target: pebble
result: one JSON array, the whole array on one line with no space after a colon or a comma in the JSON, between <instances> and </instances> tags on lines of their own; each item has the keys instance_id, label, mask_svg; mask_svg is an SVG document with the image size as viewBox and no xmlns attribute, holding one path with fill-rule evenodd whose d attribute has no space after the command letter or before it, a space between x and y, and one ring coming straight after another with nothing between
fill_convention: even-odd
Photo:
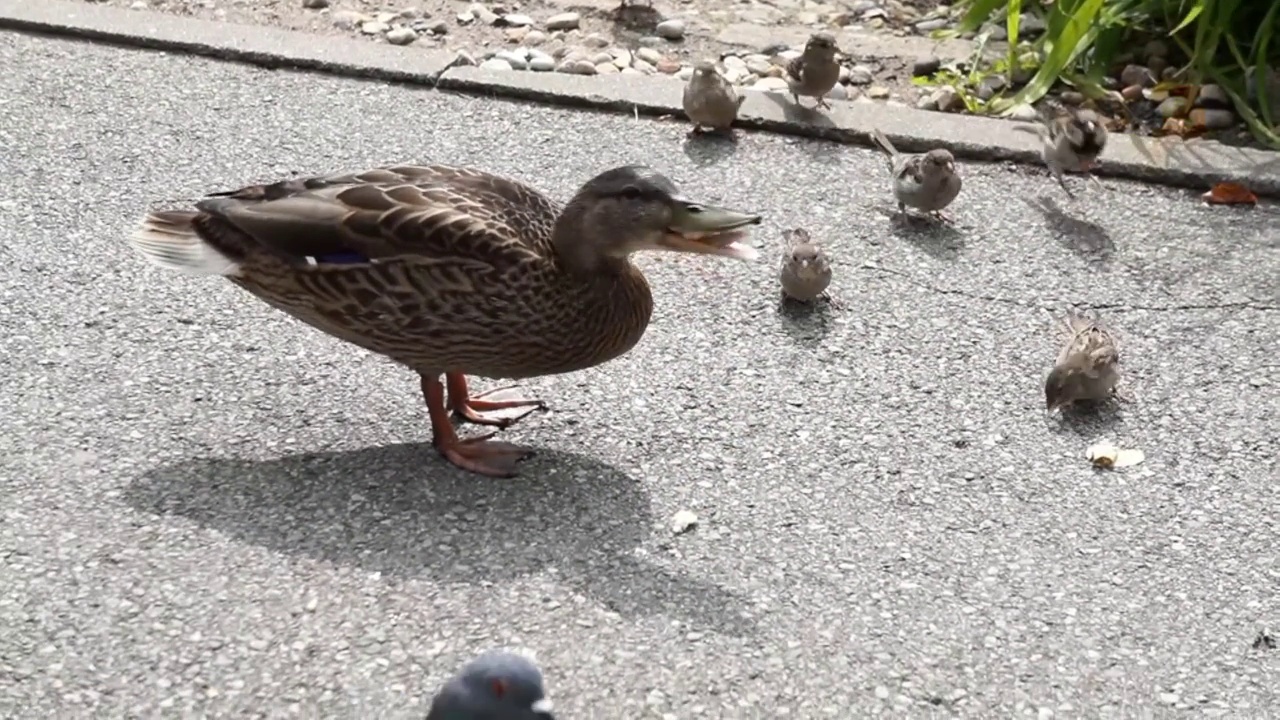
<instances>
[{"instance_id":1,"label":"pebble","mask_svg":"<svg viewBox=\"0 0 1280 720\"><path fill-rule=\"evenodd\" d=\"M551 71L555 69L555 62L553 58L544 54L533 55L528 64L529 69L534 71L543 72Z\"/></svg>"},{"instance_id":2,"label":"pebble","mask_svg":"<svg viewBox=\"0 0 1280 720\"><path fill-rule=\"evenodd\" d=\"M1008 117L1013 120L1023 122L1034 122L1039 120L1039 116L1035 108L1026 103L1020 103L1009 110Z\"/></svg>"},{"instance_id":3,"label":"pebble","mask_svg":"<svg viewBox=\"0 0 1280 720\"><path fill-rule=\"evenodd\" d=\"M685 31L685 24L683 20L675 19L661 21L655 29L658 36L664 39L673 41L680 40L684 37Z\"/></svg>"},{"instance_id":4,"label":"pebble","mask_svg":"<svg viewBox=\"0 0 1280 720\"><path fill-rule=\"evenodd\" d=\"M502 22L507 25L513 27L526 27L534 24L533 18L527 15L514 13L502 16Z\"/></svg>"},{"instance_id":5,"label":"pebble","mask_svg":"<svg viewBox=\"0 0 1280 720\"><path fill-rule=\"evenodd\" d=\"M1207 84L1200 87L1195 104L1198 107L1217 108L1227 108L1231 107L1231 100L1225 91L1221 86L1214 84Z\"/></svg>"},{"instance_id":6,"label":"pebble","mask_svg":"<svg viewBox=\"0 0 1280 720\"><path fill-rule=\"evenodd\" d=\"M1133 102L1143 98L1143 87L1139 85L1133 85L1124 88L1121 92L1122 97L1128 102Z\"/></svg>"},{"instance_id":7,"label":"pebble","mask_svg":"<svg viewBox=\"0 0 1280 720\"><path fill-rule=\"evenodd\" d=\"M933 75L941 68L941 60L936 57L929 57L927 58L921 58L915 61L912 68L912 73L913 77L921 77Z\"/></svg>"},{"instance_id":8,"label":"pebble","mask_svg":"<svg viewBox=\"0 0 1280 720\"><path fill-rule=\"evenodd\" d=\"M788 88L786 81L781 78L775 77L763 78L755 82L751 87L751 89L768 92L771 91L786 91Z\"/></svg>"},{"instance_id":9,"label":"pebble","mask_svg":"<svg viewBox=\"0 0 1280 720\"><path fill-rule=\"evenodd\" d=\"M1156 110L1159 115L1164 118L1168 118L1176 116L1183 110L1187 103L1187 98L1178 96L1169 96L1157 106Z\"/></svg>"},{"instance_id":10,"label":"pebble","mask_svg":"<svg viewBox=\"0 0 1280 720\"><path fill-rule=\"evenodd\" d=\"M1236 122L1235 114L1231 110L1222 109L1196 108L1189 113L1188 118L1192 125L1199 125L1211 130L1225 129L1233 126Z\"/></svg>"},{"instance_id":11,"label":"pebble","mask_svg":"<svg viewBox=\"0 0 1280 720\"><path fill-rule=\"evenodd\" d=\"M874 85L866 90L866 96L872 99L889 99L891 92L887 87L876 85Z\"/></svg>"},{"instance_id":12,"label":"pebble","mask_svg":"<svg viewBox=\"0 0 1280 720\"><path fill-rule=\"evenodd\" d=\"M874 78L873 72L869 67L862 65L855 65L848 68L847 83L855 85L867 85L873 82Z\"/></svg>"},{"instance_id":13,"label":"pebble","mask_svg":"<svg viewBox=\"0 0 1280 720\"><path fill-rule=\"evenodd\" d=\"M941 18L937 18L919 22L914 26L917 31L921 33L927 33L944 28L948 25L948 20ZM1023 15L1024 19L1029 16Z\"/></svg>"},{"instance_id":14,"label":"pebble","mask_svg":"<svg viewBox=\"0 0 1280 720\"><path fill-rule=\"evenodd\" d=\"M385 37L388 43L401 46L413 43L418 37L417 33L411 28L401 26L392 29L387 32Z\"/></svg>"},{"instance_id":15,"label":"pebble","mask_svg":"<svg viewBox=\"0 0 1280 720\"><path fill-rule=\"evenodd\" d=\"M494 57L484 61L479 66L481 70L502 71L509 71L513 69L512 65L506 60L498 57Z\"/></svg>"},{"instance_id":16,"label":"pebble","mask_svg":"<svg viewBox=\"0 0 1280 720\"><path fill-rule=\"evenodd\" d=\"M322 9L330 7L330 0L302 0L302 7L306 9Z\"/></svg>"},{"instance_id":17,"label":"pebble","mask_svg":"<svg viewBox=\"0 0 1280 720\"><path fill-rule=\"evenodd\" d=\"M636 57L650 64L655 65L662 61L663 57L661 53L650 47L641 47L635 51Z\"/></svg>"},{"instance_id":18,"label":"pebble","mask_svg":"<svg viewBox=\"0 0 1280 720\"><path fill-rule=\"evenodd\" d=\"M545 26L548 31L560 31L577 29L580 24L580 13L572 12L558 14L553 16L546 21Z\"/></svg>"},{"instance_id":19,"label":"pebble","mask_svg":"<svg viewBox=\"0 0 1280 720\"><path fill-rule=\"evenodd\" d=\"M541 45L546 42L547 38L546 34L541 31L533 30L526 34L524 41L526 45L535 46Z\"/></svg>"},{"instance_id":20,"label":"pebble","mask_svg":"<svg viewBox=\"0 0 1280 720\"><path fill-rule=\"evenodd\" d=\"M331 19L334 25L340 29L349 30L354 29L366 21L365 16L353 11L339 11L332 14Z\"/></svg>"},{"instance_id":21,"label":"pebble","mask_svg":"<svg viewBox=\"0 0 1280 720\"><path fill-rule=\"evenodd\" d=\"M374 21L363 22L361 26L361 32L367 35L379 35L386 32L391 28L385 23Z\"/></svg>"},{"instance_id":22,"label":"pebble","mask_svg":"<svg viewBox=\"0 0 1280 720\"><path fill-rule=\"evenodd\" d=\"M1131 86L1135 85L1150 86L1155 84L1155 79L1150 70L1150 69L1141 65L1129 64L1124 67L1119 76L1120 83L1124 86Z\"/></svg>"},{"instance_id":23,"label":"pebble","mask_svg":"<svg viewBox=\"0 0 1280 720\"><path fill-rule=\"evenodd\" d=\"M510 69L519 70L525 70L528 66L525 53L518 49L514 51L502 51L496 54L495 58L505 61L510 67Z\"/></svg>"}]
</instances>

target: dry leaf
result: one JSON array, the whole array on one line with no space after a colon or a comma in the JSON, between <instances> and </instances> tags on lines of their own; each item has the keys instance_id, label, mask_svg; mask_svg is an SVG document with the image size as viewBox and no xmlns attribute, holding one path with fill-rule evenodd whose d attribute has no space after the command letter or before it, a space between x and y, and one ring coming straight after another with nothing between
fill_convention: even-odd
<instances>
[{"instance_id":1,"label":"dry leaf","mask_svg":"<svg viewBox=\"0 0 1280 720\"><path fill-rule=\"evenodd\" d=\"M1202 195L1202 199L1211 204L1241 204L1254 205L1258 202L1257 196L1244 186L1236 183L1224 182L1216 185L1209 191Z\"/></svg>"},{"instance_id":2,"label":"dry leaf","mask_svg":"<svg viewBox=\"0 0 1280 720\"><path fill-rule=\"evenodd\" d=\"M1189 100L1184 106L1190 108L1199 92L1199 86L1167 81L1143 90L1143 96L1148 100L1158 103L1172 96L1185 97Z\"/></svg>"}]
</instances>

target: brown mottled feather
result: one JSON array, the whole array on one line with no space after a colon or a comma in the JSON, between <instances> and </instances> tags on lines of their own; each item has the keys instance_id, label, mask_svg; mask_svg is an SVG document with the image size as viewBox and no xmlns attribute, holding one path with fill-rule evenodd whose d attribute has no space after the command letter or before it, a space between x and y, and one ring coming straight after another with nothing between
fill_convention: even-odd
<instances>
[{"instance_id":1,"label":"brown mottled feather","mask_svg":"<svg viewBox=\"0 0 1280 720\"><path fill-rule=\"evenodd\" d=\"M149 215L150 226L180 233L186 226L241 266L230 280L271 305L327 333L388 357L425 375L454 372L497 378L520 378L568 372L599 364L627 352L642 337L653 310L650 288L638 269L626 262L589 274L566 273L551 246L552 229L563 206L523 183L474 170L444 166L395 166L359 173L300 178L213 195L197 203L197 211L161 211ZM352 252L370 261L333 263L308 259Z\"/></svg>"}]
</instances>

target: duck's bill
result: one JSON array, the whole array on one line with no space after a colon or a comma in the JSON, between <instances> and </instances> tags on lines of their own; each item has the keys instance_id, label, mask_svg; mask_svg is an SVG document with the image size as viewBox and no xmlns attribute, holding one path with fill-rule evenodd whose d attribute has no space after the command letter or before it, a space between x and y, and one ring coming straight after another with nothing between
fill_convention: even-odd
<instances>
[{"instance_id":1,"label":"duck's bill","mask_svg":"<svg viewBox=\"0 0 1280 720\"><path fill-rule=\"evenodd\" d=\"M743 213L728 209L681 201L673 213L672 219L661 241L663 248L673 251L715 255L753 261L758 257L758 252L744 243L749 235L748 228L761 222L761 215Z\"/></svg>"}]
</instances>

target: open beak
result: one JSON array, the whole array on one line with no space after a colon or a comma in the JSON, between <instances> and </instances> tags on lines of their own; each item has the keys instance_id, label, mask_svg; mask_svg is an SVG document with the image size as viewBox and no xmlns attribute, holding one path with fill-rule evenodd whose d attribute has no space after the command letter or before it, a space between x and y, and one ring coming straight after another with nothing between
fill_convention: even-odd
<instances>
[{"instance_id":1,"label":"open beak","mask_svg":"<svg viewBox=\"0 0 1280 720\"><path fill-rule=\"evenodd\" d=\"M761 215L743 213L730 209L700 204L677 198L668 228L659 241L660 248L672 251L723 256L745 260L754 260L759 256L757 251L741 242L748 237L747 226L761 224Z\"/></svg>"}]
</instances>

